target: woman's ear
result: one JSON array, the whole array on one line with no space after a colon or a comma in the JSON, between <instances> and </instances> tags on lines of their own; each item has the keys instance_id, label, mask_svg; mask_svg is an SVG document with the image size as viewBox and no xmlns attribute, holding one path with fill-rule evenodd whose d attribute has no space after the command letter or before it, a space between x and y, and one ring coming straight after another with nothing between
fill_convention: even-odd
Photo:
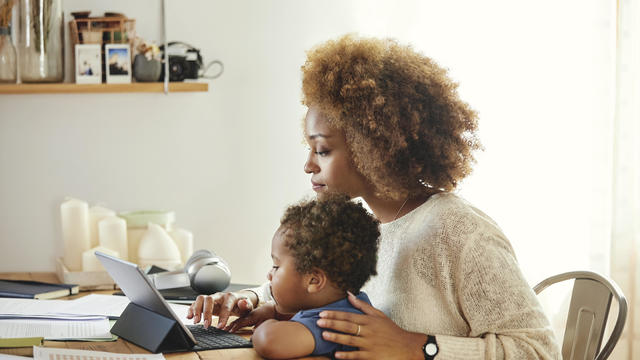
<instances>
[{"instance_id":1,"label":"woman's ear","mask_svg":"<svg viewBox=\"0 0 640 360\"><path fill-rule=\"evenodd\" d=\"M315 293L319 292L327 286L328 279L325 272L320 269L314 268L311 272L307 274L305 279L308 293Z\"/></svg>"}]
</instances>

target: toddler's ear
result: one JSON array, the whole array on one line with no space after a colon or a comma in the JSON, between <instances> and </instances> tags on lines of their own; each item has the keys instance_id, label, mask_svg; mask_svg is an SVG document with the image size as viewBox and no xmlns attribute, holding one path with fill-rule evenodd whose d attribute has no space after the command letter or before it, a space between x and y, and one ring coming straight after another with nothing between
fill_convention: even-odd
<instances>
[{"instance_id":1,"label":"toddler's ear","mask_svg":"<svg viewBox=\"0 0 640 360\"><path fill-rule=\"evenodd\" d=\"M314 269L306 275L306 279L307 291L310 293L316 293L320 291L326 287L328 279L325 272L319 269Z\"/></svg>"}]
</instances>

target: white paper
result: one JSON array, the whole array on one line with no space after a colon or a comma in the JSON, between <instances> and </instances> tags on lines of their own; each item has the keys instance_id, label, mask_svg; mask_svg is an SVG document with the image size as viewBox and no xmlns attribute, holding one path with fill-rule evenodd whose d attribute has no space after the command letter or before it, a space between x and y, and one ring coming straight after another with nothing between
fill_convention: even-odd
<instances>
[{"instance_id":1,"label":"white paper","mask_svg":"<svg viewBox=\"0 0 640 360\"><path fill-rule=\"evenodd\" d=\"M91 294L87 296L73 300L72 299L73 305L64 309L65 312L72 314L83 315L87 315L91 314L112 317L119 317L129 303L129 299L125 296L119 296L96 294ZM169 305L181 321L185 324L192 324L192 320L187 319L186 317L189 307L188 305L169 303Z\"/></svg>"},{"instance_id":2,"label":"white paper","mask_svg":"<svg viewBox=\"0 0 640 360\"><path fill-rule=\"evenodd\" d=\"M4 354L5 353L0 353L0 360L25 360L34 359L31 357L26 357L14 355Z\"/></svg>"},{"instance_id":3,"label":"white paper","mask_svg":"<svg viewBox=\"0 0 640 360\"><path fill-rule=\"evenodd\" d=\"M0 314L7 315L22 315L45 314L55 311L55 309L66 307L68 300L48 300L30 299L8 298L0 298Z\"/></svg>"},{"instance_id":4,"label":"white paper","mask_svg":"<svg viewBox=\"0 0 640 360\"><path fill-rule=\"evenodd\" d=\"M110 317L119 317L129 303L129 299L125 296L120 296L96 294L89 294L89 295L69 301L70 303L62 310L66 313L80 315L100 315Z\"/></svg>"},{"instance_id":5,"label":"white paper","mask_svg":"<svg viewBox=\"0 0 640 360\"><path fill-rule=\"evenodd\" d=\"M0 338L43 337L48 340L61 340L83 338L107 338L111 337L109 323L106 317L99 320L73 320L69 321L65 320L20 319L4 319L0 320Z\"/></svg>"},{"instance_id":6,"label":"white paper","mask_svg":"<svg viewBox=\"0 0 640 360\"><path fill-rule=\"evenodd\" d=\"M45 300L0 298L0 319L7 318L36 318L59 319L102 319L102 317L110 317L115 318L119 317L129 303L129 299L125 296L120 296L96 294L92 294L72 300ZM183 324L192 324L193 321L186 318L189 307L188 305L169 303L169 305Z\"/></svg>"},{"instance_id":7,"label":"white paper","mask_svg":"<svg viewBox=\"0 0 640 360\"><path fill-rule=\"evenodd\" d=\"M192 325L193 323L193 319L187 319L187 315L189 307L190 306L186 305L170 303L169 305L177 316L181 321L184 324Z\"/></svg>"},{"instance_id":8,"label":"white paper","mask_svg":"<svg viewBox=\"0 0 640 360\"><path fill-rule=\"evenodd\" d=\"M50 300L28 299L4 298L0 298L0 319L17 318L42 318L51 319L74 320L98 320L104 318L102 314L76 313L70 312L70 309L73 309L73 300Z\"/></svg>"},{"instance_id":9,"label":"white paper","mask_svg":"<svg viewBox=\"0 0 640 360\"><path fill-rule=\"evenodd\" d=\"M96 360L165 360L164 356L161 354L128 354L82 350L59 348L38 347L34 346L33 350L34 360L47 360L54 359L77 360L85 360L89 359Z\"/></svg>"},{"instance_id":10,"label":"white paper","mask_svg":"<svg viewBox=\"0 0 640 360\"><path fill-rule=\"evenodd\" d=\"M63 310L68 313L80 315L86 315L91 314L112 317L119 317L129 303L129 299L125 296L119 296L96 294L91 294L87 296L73 300L73 305ZM186 318L189 307L188 305L169 303L169 305L181 321L185 324L191 324L193 321Z\"/></svg>"},{"instance_id":11,"label":"white paper","mask_svg":"<svg viewBox=\"0 0 640 360\"><path fill-rule=\"evenodd\" d=\"M60 314L56 314L50 313L52 314L0 314L0 319L46 319L55 321L56 320L80 321L91 320L100 320L104 318L104 316L94 315L76 315Z\"/></svg>"}]
</instances>

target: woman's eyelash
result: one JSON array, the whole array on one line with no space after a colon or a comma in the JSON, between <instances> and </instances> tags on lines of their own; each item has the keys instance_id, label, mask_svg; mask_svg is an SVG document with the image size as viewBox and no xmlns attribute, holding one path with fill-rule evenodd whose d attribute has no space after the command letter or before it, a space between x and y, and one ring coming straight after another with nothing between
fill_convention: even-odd
<instances>
[{"instance_id":1,"label":"woman's eyelash","mask_svg":"<svg viewBox=\"0 0 640 360\"><path fill-rule=\"evenodd\" d=\"M328 151L315 151L315 155L316 154L320 156L325 156L330 152Z\"/></svg>"}]
</instances>

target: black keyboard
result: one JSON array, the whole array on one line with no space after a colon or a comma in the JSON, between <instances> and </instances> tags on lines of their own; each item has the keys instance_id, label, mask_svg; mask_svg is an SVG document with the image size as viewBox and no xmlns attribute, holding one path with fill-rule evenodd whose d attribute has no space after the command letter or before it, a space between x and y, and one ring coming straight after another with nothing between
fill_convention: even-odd
<instances>
[{"instance_id":1,"label":"black keyboard","mask_svg":"<svg viewBox=\"0 0 640 360\"><path fill-rule=\"evenodd\" d=\"M246 339L238 335L227 332L216 328L213 325L206 329L201 325L188 325L187 327L191 332L198 343L190 350L195 351L234 348L252 348L252 343Z\"/></svg>"}]
</instances>

